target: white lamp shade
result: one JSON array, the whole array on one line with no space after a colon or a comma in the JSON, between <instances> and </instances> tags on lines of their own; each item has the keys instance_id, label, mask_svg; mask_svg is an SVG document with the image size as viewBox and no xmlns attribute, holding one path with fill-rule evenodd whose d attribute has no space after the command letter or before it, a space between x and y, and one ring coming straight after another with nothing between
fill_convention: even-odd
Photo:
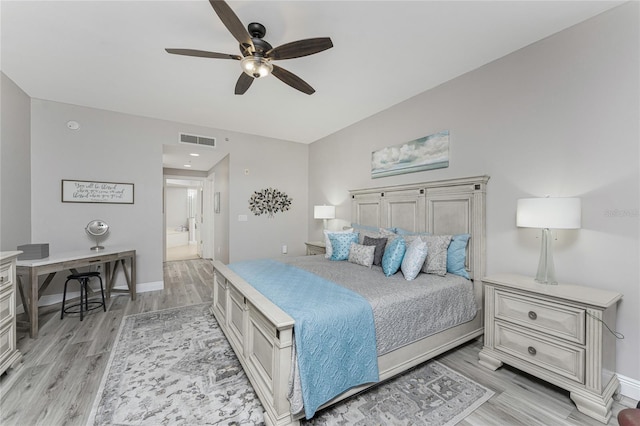
<instances>
[{"instance_id":1,"label":"white lamp shade","mask_svg":"<svg viewBox=\"0 0 640 426\"><path fill-rule=\"evenodd\" d=\"M517 200L517 227L560 229L577 229L581 227L581 198L527 198Z\"/></svg>"},{"instance_id":2,"label":"white lamp shade","mask_svg":"<svg viewBox=\"0 0 640 426\"><path fill-rule=\"evenodd\" d=\"M314 206L314 219L334 219L335 217L335 206L331 206L323 205L321 206Z\"/></svg>"}]
</instances>

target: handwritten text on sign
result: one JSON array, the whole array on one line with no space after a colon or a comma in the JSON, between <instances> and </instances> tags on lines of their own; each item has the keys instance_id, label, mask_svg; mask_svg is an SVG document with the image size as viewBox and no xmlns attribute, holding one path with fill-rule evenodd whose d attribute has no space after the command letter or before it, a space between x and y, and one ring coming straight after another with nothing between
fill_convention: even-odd
<instances>
[{"instance_id":1,"label":"handwritten text on sign","mask_svg":"<svg viewBox=\"0 0 640 426\"><path fill-rule=\"evenodd\" d=\"M134 184L125 183L83 181L62 180L62 202L97 203L120 203L133 204L134 200Z\"/></svg>"}]
</instances>

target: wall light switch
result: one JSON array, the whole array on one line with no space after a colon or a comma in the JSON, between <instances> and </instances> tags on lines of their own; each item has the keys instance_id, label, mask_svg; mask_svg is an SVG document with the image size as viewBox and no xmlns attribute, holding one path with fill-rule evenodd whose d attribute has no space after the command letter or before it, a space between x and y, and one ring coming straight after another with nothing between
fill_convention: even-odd
<instances>
[{"instance_id":1,"label":"wall light switch","mask_svg":"<svg viewBox=\"0 0 640 426\"><path fill-rule=\"evenodd\" d=\"M248 219L247 215L239 215L238 217L238 221L240 222L244 222L248 221Z\"/></svg>"},{"instance_id":2,"label":"wall light switch","mask_svg":"<svg viewBox=\"0 0 640 426\"><path fill-rule=\"evenodd\" d=\"M287 245L282 245L282 254L287 254L288 250Z\"/></svg>"}]
</instances>

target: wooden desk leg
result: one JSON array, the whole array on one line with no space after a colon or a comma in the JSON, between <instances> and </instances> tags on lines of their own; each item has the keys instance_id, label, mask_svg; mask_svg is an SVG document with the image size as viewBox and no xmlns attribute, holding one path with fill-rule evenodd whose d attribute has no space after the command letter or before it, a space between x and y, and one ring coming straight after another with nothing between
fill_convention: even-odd
<instances>
[{"instance_id":1,"label":"wooden desk leg","mask_svg":"<svg viewBox=\"0 0 640 426\"><path fill-rule=\"evenodd\" d=\"M104 268L105 274L104 276L106 285L106 298L110 300L112 285L113 285L111 275L112 274L111 269L111 262L108 262L104 264Z\"/></svg>"},{"instance_id":2,"label":"wooden desk leg","mask_svg":"<svg viewBox=\"0 0 640 426\"><path fill-rule=\"evenodd\" d=\"M25 314L27 317L27 319L30 319L30 313L29 315L30 310L29 308L28 299L25 295L22 280L20 275L18 275L17 278L17 285Z\"/></svg>"},{"instance_id":3,"label":"wooden desk leg","mask_svg":"<svg viewBox=\"0 0 640 426\"><path fill-rule=\"evenodd\" d=\"M30 337L34 339L38 337L38 300L39 296L38 281L38 276L34 268L30 268L29 276L30 290L29 298L30 330Z\"/></svg>"},{"instance_id":4,"label":"wooden desk leg","mask_svg":"<svg viewBox=\"0 0 640 426\"><path fill-rule=\"evenodd\" d=\"M136 296L135 279L134 281L135 273L135 266L133 262L133 258L132 256L131 269L131 276L126 267L126 263L125 259L121 259L122 267L126 280L129 289L131 300L135 301Z\"/></svg>"},{"instance_id":5,"label":"wooden desk leg","mask_svg":"<svg viewBox=\"0 0 640 426\"><path fill-rule=\"evenodd\" d=\"M136 273L136 256L135 251L134 253L130 260L131 282L131 300L135 301L136 299L137 290Z\"/></svg>"}]
</instances>

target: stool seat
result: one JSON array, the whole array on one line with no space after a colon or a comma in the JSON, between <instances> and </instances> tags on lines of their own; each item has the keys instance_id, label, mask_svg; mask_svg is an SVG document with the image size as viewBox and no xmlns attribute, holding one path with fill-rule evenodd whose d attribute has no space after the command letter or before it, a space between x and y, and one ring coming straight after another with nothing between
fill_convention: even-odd
<instances>
[{"instance_id":1,"label":"stool seat","mask_svg":"<svg viewBox=\"0 0 640 426\"><path fill-rule=\"evenodd\" d=\"M74 273L67 276L67 280L65 282L64 289L61 312L61 319L63 319L65 313L80 313L80 321L83 320L84 313L102 307L105 313L106 311L106 305L105 301L103 283L99 272L95 271L91 272ZM80 285L80 303L69 306L65 308L67 285L72 280L78 281ZM98 278L100 283L101 297L101 302L95 300L89 301L88 297L89 289L89 283L92 278ZM75 308L79 306L79 310L71 310Z\"/></svg>"},{"instance_id":2,"label":"stool seat","mask_svg":"<svg viewBox=\"0 0 640 426\"><path fill-rule=\"evenodd\" d=\"M72 274L67 277L67 279L77 279L85 277L98 277L100 276L100 272L94 271L96 272L85 272Z\"/></svg>"}]
</instances>

